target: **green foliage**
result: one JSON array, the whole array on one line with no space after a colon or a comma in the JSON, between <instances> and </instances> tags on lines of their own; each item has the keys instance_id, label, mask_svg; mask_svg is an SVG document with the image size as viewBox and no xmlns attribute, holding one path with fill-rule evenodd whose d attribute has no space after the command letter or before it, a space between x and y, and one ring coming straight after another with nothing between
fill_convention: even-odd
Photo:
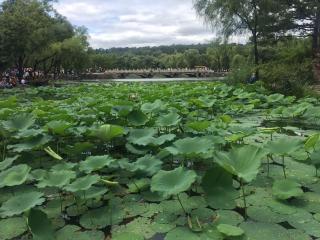
<instances>
[{"instance_id":1,"label":"green foliage","mask_svg":"<svg viewBox=\"0 0 320 240\"><path fill-rule=\"evenodd\" d=\"M173 195L177 195L182 192L187 191L195 181L196 179L196 174L195 172L190 170L186 170L182 167L179 167L174 170L170 171L166 171L160 170L157 174L153 176L151 183L151 190L154 192L159 192L167 196Z\"/></svg>"}]
</instances>

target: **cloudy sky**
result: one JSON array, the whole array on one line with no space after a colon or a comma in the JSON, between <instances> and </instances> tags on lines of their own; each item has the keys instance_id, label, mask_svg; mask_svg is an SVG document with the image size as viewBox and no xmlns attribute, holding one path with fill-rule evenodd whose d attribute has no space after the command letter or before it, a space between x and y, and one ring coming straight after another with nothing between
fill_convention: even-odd
<instances>
[{"instance_id":1,"label":"cloudy sky","mask_svg":"<svg viewBox=\"0 0 320 240\"><path fill-rule=\"evenodd\" d=\"M154 0L61 0L54 5L58 11L69 19L74 25L84 25L89 29L91 46L95 48L126 47L152 46L178 44L204 43L212 41L215 36L210 29L203 24L202 20L198 18L193 8L192 0L162 0L158 1Z\"/></svg>"}]
</instances>

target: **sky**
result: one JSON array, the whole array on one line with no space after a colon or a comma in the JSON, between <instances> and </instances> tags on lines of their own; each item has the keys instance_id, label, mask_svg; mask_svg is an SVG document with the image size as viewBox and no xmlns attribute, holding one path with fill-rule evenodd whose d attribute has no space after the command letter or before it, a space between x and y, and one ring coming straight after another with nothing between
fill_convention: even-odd
<instances>
[{"instance_id":1,"label":"sky","mask_svg":"<svg viewBox=\"0 0 320 240\"><path fill-rule=\"evenodd\" d=\"M203 23L203 20L198 17L193 7L193 0L95 0L59 0L59 2L54 4L59 13L67 17L72 24L79 26L87 26L90 36L89 40L92 47L97 48L126 47L157 46L162 45L207 43L213 40L216 36L210 28Z\"/></svg>"}]
</instances>

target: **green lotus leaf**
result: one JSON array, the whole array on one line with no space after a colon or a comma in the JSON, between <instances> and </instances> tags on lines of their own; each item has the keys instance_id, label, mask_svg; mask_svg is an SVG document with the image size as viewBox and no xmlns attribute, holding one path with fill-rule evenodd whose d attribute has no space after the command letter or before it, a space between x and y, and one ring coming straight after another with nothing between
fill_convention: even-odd
<instances>
[{"instance_id":1,"label":"green lotus leaf","mask_svg":"<svg viewBox=\"0 0 320 240\"><path fill-rule=\"evenodd\" d=\"M144 103L141 107L142 112L147 113L155 113L159 111L161 111L162 107L164 107L165 104L160 100L157 100L153 103Z\"/></svg>"},{"instance_id":2,"label":"green lotus leaf","mask_svg":"<svg viewBox=\"0 0 320 240\"><path fill-rule=\"evenodd\" d=\"M286 179L282 180L279 180L275 181L272 188L273 194L273 195L282 200L285 200L294 197L298 197L302 195L303 195L303 190L301 189L301 185L292 180Z\"/></svg>"},{"instance_id":3,"label":"green lotus leaf","mask_svg":"<svg viewBox=\"0 0 320 240\"><path fill-rule=\"evenodd\" d=\"M103 125L96 129L92 131L90 135L98 138L103 141L109 141L117 137L119 137L123 135L124 133L124 128L120 126L107 124L105 125Z\"/></svg>"},{"instance_id":4,"label":"green lotus leaf","mask_svg":"<svg viewBox=\"0 0 320 240\"><path fill-rule=\"evenodd\" d=\"M24 164L22 164L13 167L1 172L0 175L0 180L1 178L0 184L0 188L4 187L5 186L15 186L23 184L27 179L30 171L31 169L28 165Z\"/></svg>"},{"instance_id":5,"label":"green lotus leaf","mask_svg":"<svg viewBox=\"0 0 320 240\"><path fill-rule=\"evenodd\" d=\"M137 161L133 163L133 166L132 171L137 172L141 172L147 174L148 176L152 176L160 170L161 170L162 162L162 161L155 157L151 155L147 155L143 157L138 159Z\"/></svg>"},{"instance_id":6,"label":"green lotus leaf","mask_svg":"<svg viewBox=\"0 0 320 240\"><path fill-rule=\"evenodd\" d=\"M5 217L10 217L15 215L19 215L29 210L38 205L41 205L45 200L43 197L44 194L40 192L32 191L31 192L27 192L16 195L11 198L7 201L3 203L0 209L0 216Z\"/></svg>"},{"instance_id":7,"label":"green lotus leaf","mask_svg":"<svg viewBox=\"0 0 320 240\"><path fill-rule=\"evenodd\" d=\"M162 115L157 119L156 124L158 126L165 127L176 126L181 120L180 116L176 112L172 112L166 115Z\"/></svg>"},{"instance_id":8,"label":"green lotus leaf","mask_svg":"<svg viewBox=\"0 0 320 240\"><path fill-rule=\"evenodd\" d=\"M3 240L9 240L14 239L22 234L27 231L28 227L27 227L25 219L22 217L14 217L16 218L11 218L0 220L0 239Z\"/></svg>"},{"instance_id":9,"label":"green lotus leaf","mask_svg":"<svg viewBox=\"0 0 320 240\"><path fill-rule=\"evenodd\" d=\"M251 206L247 208L247 213L249 217L249 218L255 221L260 222L273 223L277 223L286 222L291 215L283 214L278 213L274 211L270 208L266 206Z\"/></svg>"},{"instance_id":10,"label":"green lotus leaf","mask_svg":"<svg viewBox=\"0 0 320 240\"><path fill-rule=\"evenodd\" d=\"M166 196L175 195L176 195L189 189L191 186L196 180L197 175L194 171L190 170L186 170L182 167L179 167L174 170L170 171L166 171L160 170L157 174L153 176L151 183L151 191L155 192L159 192Z\"/></svg>"},{"instance_id":11,"label":"green lotus leaf","mask_svg":"<svg viewBox=\"0 0 320 240\"><path fill-rule=\"evenodd\" d=\"M112 115L120 117L124 117L128 116L131 111L133 110L133 106L129 105L118 105L120 106L116 106L112 107L111 112Z\"/></svg>"},{"instance_id":12,"label":"green lotus leaf","mask_svg":"<svg viewBox=\"0 0 320 240\"><path fill-rule=\"evenodd\" d=\"M45 125L45 129L50 133L62 136L66 135L66 131L73 125L71 123L64 121L59 121L55 120L50 122Z\"/></svg>"},{"instance_id":13,"label":"green lotus leaf","mask_svg":"<svg viewBox=\"0 0 320 240\"><path fill-rule=\"evenodd\" d=\"M97 199L101 198L104 194L108 192L108 189L105 187L97 187L93 186L88 189L88 190L77 192L74 194L78 197L83 199L83 198L88 200L89 199Z\"/></svg>"},{"instance_id":14,"label":"green lotus leaf","mask_svg":"<svg viewBox=\"0 0 320 240\"><path fill-rule=\"evenodd\" d=\"M314 134L309 137L308 138L305 142L304 146L306 150L314 149L317 143L319 142L320 138L320 134L318 133L319 134Z\"/></svg>"},{"instance_id":15,"label":"green lotus leaf","mask_svg":"<svg viewBox=\"0 0 320 240\"><path fill-rule=\"evenodd\" d=\"M196 122L191 122L187 124L188 127L196 131L201 132L202 132L208 129L211 124L211 122L207 121L198 121Z\"/></svg>"},{"instance_id":16,"label":"green lotus leaf","mask_svg":"<svg viewBox=\"0 0 320 240\"><path fill-rule=\"evenodd\" d=\"M29 151L43 147L46 144L53 138L48 135L39 135L37 136L32 138L24 141L24 143L12 145L9 145L8 148L14 152L18 152L19 153L27 151Z\"/></svg>"},{"instance_id":17,"label":"green lotus leaf","mask_svg":"<svg viewBox=\"0 0 320 240\"><path fill-rule=\"evenodd\" d=\"M133 145L129 143L126 144L126 149L131 153L137 155L143 155L148 154L146 153L150 150L146 148L141 146L138 147Z\"/></svg>"},{"instance_id":18,"label":"green lotus leaf","mask_svg":"<svg viewBox=\"0 0 320 240\"><path fill-rule=\"evenodd\" d=\"M86 160L81 162L79 167L80 171L86 172L88 174L95 171L99 170L110 165L115 162L115 159L114 159L107 155L103 156L91 156L86 159Z\"/></svg>"},{"instance_id":19,"label":"green lotus leaf","mask_svg":"<svg viewBox=\"0 0 320 240\"><path fill-rule=\"evenodd\" d=\"M148 118L142 111L138 110L139 111L135 110L133 111L128 115L128 119L129 123L133 125L134 126L141 126L145 125L148 121Z\"/></svg>"},{"instance_id":20,"label":"green lotus leaf","mask_svg":"<svg viewBox=\"0 0 320 240\"><path fill-rule=\"evenodd\" d=\"M51 170L52 171L58 171L71 170L75 168L76 165L77 167L77 164L75 163L67 162L63 162L58 164L57 164L52 167Z\"/></svg>"},{"instance_id":21,"label":"green lotus leaf","mask_svg":"<svg viewBox=\"0 0 320 240\"><path fill-rule=\"evenodd\" d=\"M152 128L145 128L143 129L134 129L130 130L130 133L128 138L127 138L129 142L140 146L146 146L152 142L153 138L153 137L157 132L157 130Z\"/></svg>"},{"instance_id":22,"label":"green lotus leaf","mask_svg":"<svg viewBox=\"0 0 320 240\"><path fill-rule=\"evenodd\" d=\"M14 157L8 158L8 157L3 160L4 161L0 161L0 171L4 170L11 166L15 160L16 160L21 156L17 155Z\"/></svg>"},{"instance_id":23,"label":"green lotus leaf","mask_svg":"<svg viewBox=\"0 0 320 240\"><path fill-rule=\"evenodd\" d=\"M217 225L222 224L226 224L236 226L243 222L244 220L244 218L238 212L229 210L220 210L216 211L216 217L214 221L214 224Z\"/></svg>"},{"instance_id":24,"label":"green lotus leaf","mask_svg":"<svg viewBox=\"0 0 320 240\"><path fill-rule=\"evenodd\" d=\"M207 171L202 181L202 187L205 193L205 197L210 207L217 209L233 209L236 207L235 200L239 195L237 191L234 189L232 175L227 172L219 166L215 166Z\"/></svg>"},{"instance_id":25,"label":"green lotus leaf","mask_svg":"<svg viewBox=\"0 0 320 240\"><path fill-rule=\"evenodd\" d=\"M217 226L217 230L221 233L225 235L225 236L232 237L240 236L244 234L244 232L241 228L230 225L225 224L221 224Z\"/></svg>"},{"instance_id":26,"label":"green lotus leaf","mask_svg":"<svg viewBox=\"0 0 320 240\"><path fill-rule=\"evenodd\" d=\"M277 240L292 240L289 237L288 231L283 227L277 224L253 222L248 221L248 222L243 223L239 226L245 231L245 234L244 239L247 240Z\"/></svg>"},{"instance_id":27,"label":"green lotus leaf","mask_svg":"<svg viewBox=\"0 0 320 240\"><path fill-rule=\"evenodd\" d=\"M13 118L7 121L4 121L2 124L5 129L11 132L16 132L25 130L32 126L35 122L35 120L32 114L24 113L20 113L22 114L15 114Z\"/></svg>"},{"instance_id":28,"label":"green lotus leaf","mask_svg":"<svg viewBox=\"0 0 320 240\"><path fill-rule=\"evenodd\" d=\"M82 229L78 226L72 225L68 225L60 229L56 234L56 240L104 240L105 238L104 233L100 231L92 230L94 231L82 231Z\"/></svg>"},{"instance_id":29,"label":"green lotus leaf","mask_svg":"<svg viewBox=\"0 0 320 240\"><path fill-rule=\"evenodd\" d=\"M206 138L197 137L193 138L186 138L178 140L174 142L172 147L168 147L166 148L171 154L176 155L182 154L183 155L194 154L198 154L207 153L212 146L212 142L208 139Z\"/></svg>"},{"instance_id":30,"label":"green lotus leaf","mask_svg":"<svg viewBox=\"0 0 320 240\"><path fill-rule=\"evenodd\" d=\"M131 193L137 193L148 189L150 185L150 179L148 178L141 178L143 179L133 180L132 179L132 183L128 183L127 185L128 187L128 191Z\"/></svg>"},{"instance_id":31,"label":"green lotus leaf","mask_svg":"<svg viewBox=\"0 0 320 240\"><path fill-rule=\"evenodd\" d=\"M33 239L42 240L52 240L54 239L53 228L51 222L48 218L46 214L40 210L36 209L31 209L28 215L27 222L28 222L28 226L33 236Z\"/></svg>"},{"instance_id":32,"label":"green lotus leaf","mask_svg":"<svg viewBox=\"0 0 320 240\"><path fill-rule=\"evenodd\" d=\"M69 184L72 179L76 178L76 174L74 171L66 170L62 170L60 171L54 171L48 172L43 176L41 180L37 185L38 188L54 187L61 188Z\"/></svg>"},{"instance_id":33,"label":"green lotus leaf","mask_svg":"<svg viewBox=\"0 0 320 240\"><path fill-rule=\"evenodd\" d=\"M87 176L76 179L75 181L65 187L65 190L71 192L76 192L88 190L90 187L100 181L100 176L98 175L87 175Z\"/></svg>"},{"instance_id":34,"label":"green lotus leaf","mask_svg":"<svg viewBox=\"0 0 320 240\"><path fill-rule=\"evenodd\" d=\"M35 137L39 135L43 135L44 133L42 129L25 129L20 131L15 134L14 138L18 139L22 139L31 138Z\"/></svg>"},{"instance_id":35,"label":"green lotus leaf","mask_svg":"<svg viewBox=\"0 0 320 240\"><path fill-rule=\"evenodd\" d=\"M303 143L301 140L297 139L288 139L288 137L283 137L279 139L274 141L269 142L266 146L266 150L267 149L273 154L283 155L287 156L303 147Z\"/></svg>"},{"instance_id":36,"label":"green lotus leaf","mask_svg":"<svg viewBox=\"0 0 320 240\"><path fill-rule=\"evenodd\" d=\"M171 231L166 235L165 240L187 240L185 239L192 240L200 240L200 237L187 228L183 227L180 227L176 228Z\"/></svg>"},{"instance_id":37,"label":"green lotus leaf","mask_svg":"<svg viewBox=\"0 0 320 240\"><path fill-rule=\"evenodd\" d=\"M125 217L125 212L117 206L108 207L104 207L99 209L96 209L89 211L83 215L80 219L80 225L85 228L88 229L102 229L108 226L115 225L123 221L124 215Z\"/></svg>"},{"instance_id":38,"label":"green lotus leaf","mask_svg":"<svg viewBox=\"0 0 320 240\"><path fill-rule=\"evenodd\" d=\"M246 182L251 182L258 174L261 163L262 158L266 155L266 152L259 148L258 147L246 145L238 148L233 148L230 152L226 153L222 152L216 152L216 160L219 165L227 171L232 174L238 177Z\"/></svg>"},{"instance_id":39,"label":"green lotus leaf","mask_svg":"<svg viewBox=\"0 0 320 240\"><path fill-rule=\"evenodd\" d=\"M127 232L121 232L123 233L119 233L113 234L112 239L115 240L144 240L144 237L141 235L135 234L137 233Z\"/></svg>"},{"instance_id":40,"label":"green lotus leaf","mask_svg":"<svg viewBox=\"0 0 320 240\"><path fill-rule=\"evenodd\" d=\"M155 138L151 138L151 142L149 144L156 146L160 146L167 142L174 140L176 136L175 134L166 134L164 135L159 136L161 137Z\"/></svg>"}]
</instances>

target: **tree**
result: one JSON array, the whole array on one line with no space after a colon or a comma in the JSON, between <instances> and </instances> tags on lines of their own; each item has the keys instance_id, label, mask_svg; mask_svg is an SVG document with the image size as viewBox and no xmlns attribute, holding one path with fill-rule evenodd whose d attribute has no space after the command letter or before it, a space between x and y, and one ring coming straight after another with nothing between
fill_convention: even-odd
<instances>
[{"instance_id":1,"label":"tree","mask_svg":"<svg viewBox=\"0 0 320 240\"><path fill-rule=\"evenodd\" d=\"M75 29L66 19L55 11L52 6L53 0L6 0L0 6L0 62L3 63L3 68L15 66L18 70L20 79L23 75L24 67L32 67L36 70L43 70L45 74L62 64L70 66L70 58L73 57L72 67L79 67L80 61L83 61L84 53L88 48L86 33L82 28Z\"/></svg>"},{"instance_id":2,"label":"tree","mask_svg":"<svg viewBox=\"0 0 320 240\"><path fill-rule=\"evenodd\" d=\"M205 19L206 22L219 29L219 33L227 38L236 33L250 33L254 51L254 63L257 67L260 61L259 54L259 39L274 20L274 18L279 17L277 14L281 8L278 1L272 0L195 0L194 6L198 14Z\"/></svg>"}]
</instances>

